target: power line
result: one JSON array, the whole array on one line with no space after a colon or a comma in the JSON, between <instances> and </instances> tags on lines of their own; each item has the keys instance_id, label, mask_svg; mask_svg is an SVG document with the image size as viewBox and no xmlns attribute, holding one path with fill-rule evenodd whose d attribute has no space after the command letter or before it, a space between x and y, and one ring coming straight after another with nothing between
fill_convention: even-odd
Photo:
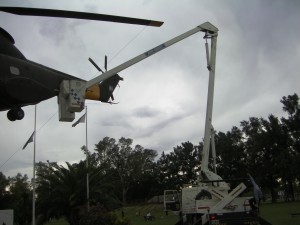
<instances>
[{"instance_id":1,"label":"power line","mask_svg":"<svg viewBox=\"0 0 300 225\"><path fill-rule=\"evenodd\" d=\"M1 164L0 169L13 157L16 153L22 149L24 144L18 148L5 162ZM53 117L59 112L57 111L52 115L51 115L47 121L43 123L43 125L36 131L39 132Z\"/></svg>"},{"instance_id":2,"label":"power line","mask_svg":"<svg viewBox=\"0 0 300 225\"><path fill-rule=\"evenodd\" d=\"M57 111L50 117L49 118L37 131L37 132L41 130L54 116L59 112Z\"/></svg>"},{"instance_id":3,"label":"power line","mask_svg":"<svg viewBox=\"0 0 300 225\"><path fill-rule=\"evenodd\" d=\"M109 62L110 62L115 58L127 47L142 33L147 27L145 27L147 26L143 27L143 29L139 32L130 40L129 41L126 45L125 43L125 46L118 51L114 56L110 58Z\"/></svg>"}]
</instances>

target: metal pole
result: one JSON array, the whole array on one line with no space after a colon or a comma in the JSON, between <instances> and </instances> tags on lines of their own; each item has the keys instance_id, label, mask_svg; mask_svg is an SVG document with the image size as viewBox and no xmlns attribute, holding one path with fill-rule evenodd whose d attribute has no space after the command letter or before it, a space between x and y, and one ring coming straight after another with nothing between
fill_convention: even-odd
<instances>
[{"instance_id":1,"label":"metal pole","mask_svg":"<svg viewBox=\"0 0 300 225\"><path fill-rule=\"evenodd\" d=\"M86 160L87 174L86 178L87 192L87 210L88 212L90 207L89 202L89 169L88 158L88 154L87 155ZM87 110L87 105L86 108L86 149L88 153L88 137L87 128L88 121Z\"/></svg>"},{"instance_id":2,"label":"metal pole","mask_svg":"<svg viewBox=\"0 0 300 225\"><path fill-rule=\"evenodd\" d=\"M34 145L33 162L33 197L32 208L33 206L32 213L32 225L35 225L35 162L36 146L36 121L37 109L37 105L35 105L35 110L34 127Z\"/></svg>"}]
</instances>

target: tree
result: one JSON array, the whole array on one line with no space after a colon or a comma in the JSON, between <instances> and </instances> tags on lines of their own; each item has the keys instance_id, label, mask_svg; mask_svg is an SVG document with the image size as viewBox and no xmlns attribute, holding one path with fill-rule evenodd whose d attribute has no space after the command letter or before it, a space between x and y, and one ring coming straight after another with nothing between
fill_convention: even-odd
<instances>
[{"instance_id":1,"label":"tree","mask_svg":"<svg viewBox=\"0 0 300 225\"><path fill-rule=\"evenodd\" d=\"M38 194L37 203L37 213L39 217L37 222L41 223L48 220L50 217L57 218L65 216L70 224L77 224L79 206L84 205L85 203L85 190L84 186L85 182L81 177L85 177L86 173L83 163L72 165L67 162L67 168L57 165L49 166L48 169L46 164L41 166L37 168L37 185L36 193Z\"/></svg>"},{"instance_id":2,"label":"tree","mask_svg":"<svg viewBox=\"0 0 300 225\"><path fill-rule=\"evenodd\" d=\"M173 151L168 154L162 153L161 157L157 160L157 167L160 172L159 175L160 182L163 189L170 189L179 188L186 184L193 183L196 181L198 173L200 169L200 161L199 157L200 155L199 150L199 146L195 146L190 142L185 142L181 144L181 146L174 147Z\"/></svg>"},{"instance_id":3,"label":"tree","mask_svg":"<svg viewBox=\"0 0 300 225\"><path fill-rule=\"evenodd\" d=\"M129 162L132 168L132 172L133 174L129 188L125 197L129 200L135 201L142 200L152 197L156 192L156 187L157 181L155 171L155 164L154 160L157 155L156 151L149 149L144 149L141 145L136 145L134 149L131 154Z\"/></svg>"},{"instance_id":4,"label":"tree","mask_svg":"<svg viewBox=\"0 0 300 225\"><path fill-rule=\"evenodd\" d=\"M86 205L87 201L86 196L87 191L86 186L86 178L87 170L85 161L80 161L79 163L71 164L66 161L66 167L58 165L54 162L51 166L45 163L39 163L37 170L37 189L36 191L38 196L37 203L38 222L42 223L46 221L50 218L58 218L65 216L71 225L76 225L79 223L80 217L85 211L87 207ZM91 167L93 168L89 168L90 180L89 179L90 201L91 205L100 202L103 204L111 205L111 203L116 201L111 192L111 187L108 181L104 180L102 175L102 171L97 168Z\"/></svg>"},{"instance_id":5,"label":"tree","mask_svg":"<svg viewBox=\"0 0 300 225\"><path fill-rule=\"evenodd\" d=\"M245 145L243 135L243 133L238 127L234 126L231 130L225 133L219 131L215 136L215 142L217 158L217 173L224 179L231 179L242 178L246 177L247 170L246 168L247 160L247 156L245 150ZM235 182L230 182L232 187L238 184Z\"/></svg>"},{"instance_id":6,"label":"tree","mask_svg":"<svg viewBox=\"0 0 300 225\"><path fill-rule=\"evenodd\" d=\"M243 176L248 172L254 176L263 187L269 189L272 197L272 201L276 200L278 187L281 186L285 191L287 199L294 200L294 187L300 179L300 171L299 167L300 159L300 116L299 97L295 94L282 98L283 110L289 114L287 118L283 117L279 119L275 116L270 114L267 119L250 117L248 121L245 120L241 122L241 130L233 126L231 131L226 133L220 132L216 135L216 146L218 157L218 172L222 177L231 176L236 177Z\"/></svg>"},{"instance_id":7,"label":"tree","mask_svg":"<svg viewBox=\"0 0 300 225\"><path fill-rule=\"evenodd\" d=\"M286 97L285 96L280 100L283 105L283 110L289 114L287 118L282 117L281 119L283 126L283 128L287 135L288 141L288 146L285 150L285 154L282 156L281 171L282 181L284 186L286 197L288 200L290 197L293 202L295 200L294 193L294 185L296 182L296 178L299 182L300 178L300 170L298 165L300 164L300 115L299 98L297 94L293 94Z\"/></svg>"},{"instance_id":8,"label":"tree","mask_svg":"<svg viewBox=\"0 0 300 225\"><path fill-rule=\"evenodd\" d=\"M10 203L11 203L10 207L14 209L14 218L15 224L20 224L25 225L30 224L30 223L32 219L32 193L30 187L30 183L29 183L27 175L23 175L19 172L16 176L9 179L10 185L9 189L10 191Z\"/></svg>"},{"instance_id":9,"label":"tree","mask_svg":"<svg viewBox=\"0 0 300 225\"><path fill-rule=\"evenodd\" d=\"M278 177L277 168L274 163L274 160L276 156L276 149L273 144L272 137L268 133L266 129L266 124L269 123L261 118L251 117L250 116L249 121L242 121L241 124L245 139L245 149L247 157L247 162L246 164L248 172L257 179L258 183L270 190L272 198L272 201L275 201L277 196L276 192L276 188L279 184L278 181Z\"/></svg>"},{"instance_id":10,"label":"tree","mask_svg":"<svg viewBox=\"0 0 300 225\"><path fill-rule=\"evenodd\" d=\"M112 173L114 170L117 174L121 185L122 197L122 201L124 205L128 202L126 199L128 190L133 186L133 184L142 179L141 178L149 169L157 154L155 150L145 149L141 146L137 144L134 148L132 147L133 139L121 137L117 144L114 138L104 137L96 146L96 158L98 159L99 165L103 165L106 169Z\"/></svg>"},{"instance_id":11,"label":"tree","mask_svg":"<svg viewBox=\"0 0 300 225\"><path fill-rule=\"evenodd\" d=\"M9 185L9 178L8 180L2 172L0 172L0 209L7 209L7 208L9 204L9 191L8 193L7 188Z\"/></svg>"}]
</instances>

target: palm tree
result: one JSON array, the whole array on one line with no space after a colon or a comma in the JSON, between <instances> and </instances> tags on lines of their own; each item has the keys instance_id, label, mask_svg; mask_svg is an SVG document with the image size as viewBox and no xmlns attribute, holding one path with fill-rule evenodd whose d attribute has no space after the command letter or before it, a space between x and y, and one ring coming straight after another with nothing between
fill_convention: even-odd
<instances>
[{"instance_id":1,"label":"palm tree","mask_svg":"<svg viewBox=\"0 0 300 225\"><path fill-rule=\"evenodd\" d=\"M86 210L87 199L86 196L87 191L86 184L86 179L87 169L85 161L80 161L79 163L71 164L66 161L66 167L53 163L50 165L40 163L37 170L38 179L37 180L38 187L37 188L37 205L38 221L42 223L52 218L66 217L67 221L72 225L77 225L79 220L80 215L84 214ZM89 173L90 200L91 204L100 203L104 205L116 201L111 192L112 188L108 181L107 181L101 168L99 167L90 166Z\"/></svg>"}]
</instances>

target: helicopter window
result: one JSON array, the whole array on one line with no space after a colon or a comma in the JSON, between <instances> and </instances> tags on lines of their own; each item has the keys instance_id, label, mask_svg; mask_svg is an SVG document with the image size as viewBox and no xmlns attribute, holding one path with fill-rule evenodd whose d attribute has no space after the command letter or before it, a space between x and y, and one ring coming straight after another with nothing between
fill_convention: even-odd
<instances>
[{"instance_id":1,"label":"helicopter window","mask_svg":"<svg viewBox=\"0 0 300 225\"><path fill-rule=\"evenodd\" d=\"M11 74L18 75L20 75L20 71L19 68L12 66L10 66L10 70Z\"/></svg>"}]
</instances>

